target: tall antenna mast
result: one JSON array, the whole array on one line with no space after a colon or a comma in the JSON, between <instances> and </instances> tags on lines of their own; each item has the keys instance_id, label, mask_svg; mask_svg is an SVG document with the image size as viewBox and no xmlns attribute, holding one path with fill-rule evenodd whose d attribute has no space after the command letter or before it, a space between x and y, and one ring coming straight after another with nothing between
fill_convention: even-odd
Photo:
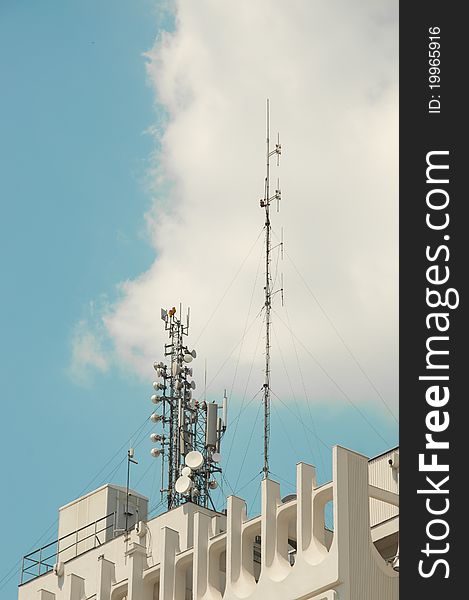
<instances>
[{"instance_id":1,"label":"tall antenna mast","mask_svg":"<svg viewBox=\"0 0 469 600\"><path fill-rule=\"evenodd\" d=\"M265 312L265 325L266 329L265 342L265 375L263 387L264 422L264 461L262 470L264 479L268 478L269 474L269 452L270 430L270 345L271 314L272 298L274 293L272 289L271 264L271 233L270 206L272 201L276 201L278 210L281 197L281 192L278 185L273 196L270 196L270 160L273 155L277 155L277 166L279 162L281 151L279 135L274 150L270 150L270 114L269 99L267 99L266 112L266 173L264 191L264 196L260 201L260 205L265 211L265 300L264 304Z\"/></svg>"}]
</instances>

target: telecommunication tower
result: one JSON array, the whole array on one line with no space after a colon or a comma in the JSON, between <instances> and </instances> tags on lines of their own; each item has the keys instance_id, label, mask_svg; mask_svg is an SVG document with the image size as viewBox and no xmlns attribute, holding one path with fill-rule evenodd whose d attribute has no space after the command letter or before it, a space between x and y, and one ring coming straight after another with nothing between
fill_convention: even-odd
<instances>
[{"instance_id":1,"label":"telecommunication tower","mask_svg":"<svg viewBox=\"0 0 469 600\"><path fill-rule=\"evenodd\" d=\"M197 355L195 350L190 350L184 341L189 331L189 310L184 323L179 317L175 307L169 310L161 309L161 318L164 322L169 338L169 343L165 344L164 354L168 362L155 362L153 366L159 380L154 382L153 386L156 393L151 396L151 400L157 407L150 417L151 421L161 425L161 433L152 433L150 437L152 442L160 442L161 446L150 449L153 457L162 456L162 477L161 494L166 496L168 510L189 501L201 506L215 508L210 493L219 486L215 477L222 472L220 464L220 445L227 426L227 400L226 393L221 407L217 403L194 399L193 395L196 385L192 377L193 369L189 365ZM223 416L218 416L221 408Z\"/></svg>"},{"instance_id":2,"label":"telecommunication tower","mask_svg":"<svg viewBox=\"0 0 469 600\"><path fill-rule=\"evenodd\" d=\"M269 101L267 98L266 117L266 174L264 182L264 196L260 201L260 206L265 210L265 284L264 288L265 294L264 308L265 312L265 362L263 392L264 422L263 477L268 478L269 472L270 414L271 394L270 381L271 369L270 365L271 333L271 320L272 298L274 294L280 291L283 299L283 276L281 286L279 290L273 290L273 285L271 271L272 233L270 214L270 207L272 202L276 202L278 213L281 197L281 192L278 181L274 194L270 196L270 162L273 155L277 156L277 167L281 153L281 146L278 134L275 148L271 150L270 141L270 112ZM279 245L283 256L283 236Z\"/></svg>"}]
</instances>

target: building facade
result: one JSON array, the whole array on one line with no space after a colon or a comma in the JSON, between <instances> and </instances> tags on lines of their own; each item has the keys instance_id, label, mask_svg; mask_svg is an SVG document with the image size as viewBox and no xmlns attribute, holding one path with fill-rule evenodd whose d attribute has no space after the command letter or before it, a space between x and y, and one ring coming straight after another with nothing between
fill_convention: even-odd
<instances>
[{"instance_id":1,"label":"building facade","mask_svg":"<svg viewBox=\"0 0 469 600\"><path fill-rule=\"evenodd\" d=\"M398 600L398 555L399 454L396 448L372 459L336 445L333 450L333 477L331 482L317 486L315 467L299 462L296 472L296 493L282 499L279 484L269 478L262 481L261 515L248 519L245 500L234 496L227 497L227 511L218 513L188 502L154 518L147 520L147 499L132 490L127 502L126 490L115 486L104 486L62 508L59 513L59 541L27 556L23 565L23 581L19 588L19 600L357 600ZM326 527L326 507L332 503L333 526ZM121 527L125 519L128 528Z\"/></svg>"}]
</instances>

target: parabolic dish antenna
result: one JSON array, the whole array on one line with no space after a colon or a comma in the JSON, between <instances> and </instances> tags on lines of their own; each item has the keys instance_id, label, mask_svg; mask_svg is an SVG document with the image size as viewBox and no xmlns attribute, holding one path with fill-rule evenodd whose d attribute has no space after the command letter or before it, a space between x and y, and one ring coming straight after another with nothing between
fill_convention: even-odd
<instances>
[{"instance_id":1,"label":"parabolic dish antenna","mask_svg":"<svg viewBox=\"0 0 469 600\"><path fill-rule=\"evenodd\" d=\"M202 467L204 462L204 458L202 454L197 450L193 450L188 453L185 458L185 462L187 466L194 470L196 470Z\"/></svg>"},{"instance_id":2,"label":"parabolic dish antenna","mask_svg":"<svg viewBox=\"0 0 469 600\"><path fill-rule=\"evenodd\" d=\"M183 494L187 493L190 489L192 485L192 482L190 478L184 475L181 475L177 480L175 484L176 493Z\"/></svg>"},{"instance_id":3,"label":"parabolic dish antenna","mask_svg":"<svg viewBox=\"0 0 469 600\"><path fill-rule=\"evenodd\" d=\"M221 460L221 454L217 452L214 452L211 457L213 462L219 463Z\"/></svg>"},{"instance_id":4,"label":"parabolic dish antenna","mask_svg":"<svg viewBox=\"0 0 469 600\"><path fill-rule=\"evenodd\" d=\"M193 356L192 355L188 353L183 356L183 360L187 363L189 363L193 360Z\"/></svg>"},{"instance_id":5,"label":"parabolic dish antenna","mask_svg":"<svg viewBox=\"0 0 469 600\"><path fill-rule=\"evenodd\" d=\"M192 473L192 469L190 467L186 466L182 468L181 473L184 477L185 476L189 477Z\"/></svg>"}]
</instances>

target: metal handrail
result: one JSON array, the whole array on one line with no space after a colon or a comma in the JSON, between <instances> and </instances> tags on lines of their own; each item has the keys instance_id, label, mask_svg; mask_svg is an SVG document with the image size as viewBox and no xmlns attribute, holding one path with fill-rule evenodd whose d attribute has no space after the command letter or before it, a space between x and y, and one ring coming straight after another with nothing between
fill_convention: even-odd
<instances>
[{"instance_id":1,"label":"metal handrail","mask_svg":"<svg viewBox=\"0 0 469 600\"><path fill-rule=\"evenodd\" d=\"M115 511L105 516L55 540L23 556L21 574L20 585L27 582L25 580L25 575L29 576L29 581L51 571L59 560L60 555L71 548L75 547L74 558L86 550L79 552L78 545L93 537L93 549L102 544L97 535L112 528L114 533L116 530L116 513ZM64 548L60 548L60 543L74 535L74 541ZM107 521L110 517L114 517L111 524L98 529L98 524L103 521ZM84 537L80 538L79 533L91 527L93 527L92 533ZM55 546L55 551L50 554L44 555L44 551L52 547ZM49 564L52 558L53 564Z\"/></svg>"}]
</instances>

